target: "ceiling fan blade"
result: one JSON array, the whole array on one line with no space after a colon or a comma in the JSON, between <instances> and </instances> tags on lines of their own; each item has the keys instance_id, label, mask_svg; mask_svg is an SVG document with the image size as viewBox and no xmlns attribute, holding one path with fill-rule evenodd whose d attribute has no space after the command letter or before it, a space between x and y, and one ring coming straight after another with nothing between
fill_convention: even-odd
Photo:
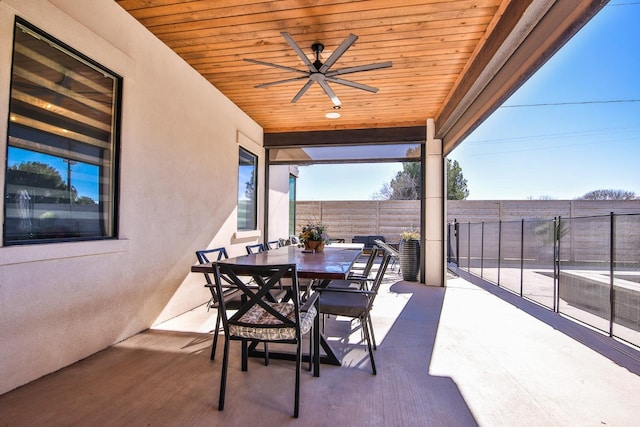
<instances>
[{"instance_id":1,"label":"ceiling fan blade","mask_svg":"<svg viewBox=\"0 0 640 427\"><path fill-rule=\"evenodd\" d=\"M291 101L293 103L297 102L300 98L308 89L312 84L313 82L312 80L308 80L307 82L294 97Z\"/></svg>"},{"instance_id":2,"label":"ceiling fan blade","mask_svg":"<svg viewBox=\"0 0 640 427\"><path fill-rule=\"evenodd\" d=\"M317 71L315 67L296 43L288 32L280 32L287 42L294 50L298 56L309 69L310 72L315 72Z\"/></svg>"},{"instance_id":3,"label":"ceiling fan blade","mask_svg":"<svg viewBox=\"0 0 640 427\"><path fill-rule=\"evenodd\" d=\"M255 88L264 88L276 85L281 84L297 81L308 78L307 77L306 75L304 76L287 79L272 82L260 84L261 85L256 85Z\"/></svg>"},{"instance_id":4,"label":"ceiling fan blade","mask_svg":"<svg viewBox=\"0 0 640 427\"><path fill-rule=\"evenodd\" d=\"M344 68L337 70L327 72L325 76L332 77L338 75L372 70L392 67L392 61L388 61L386 62L378 63L362 65L358 66Z\"/></svg>"},{"instance_id":5,"label":"ceiling fan blade","mask_svg":"<svg viewBox=\"0 0 640 427\"><path fill-rule=\"evenodd\" d=\"M295 68L284 66L272 63L256 60L246 58L242 59L247 62L254 63L259 65L263 65L280 69L285 69L283 70L291 71L304 74L308 77L308 73L307 71L299 70Z\"/></svg>"},{"instance_id":6,"label":"ceiling fan blade","mask_svg":"<svg viewBox=\"0 0 640 427\"><path fill-rule=\"evenodd\" d=\"M330 77L325 77L326 80L331 82L340 84L363 90L374 93L378 93L379 89L367 85L342 79Z\"/></svg>"},{"instance_id":7,"label":"ceiling fan blade","mask_svg":"<svg viewBox=\"0 0 640 427\"><path fill-rule=\"evenodd\" d=\"M341 102L338 98L337 96L329 86L323 78L322 80L318 80L318 84L322 87L325 92L329 97L333 103L335 108L336 107L340 107L341 106Z\"/></svg>"},{"instance_id":8,"label":"ceiling fan blade","mask_svg":"<svg viewBox=\"0 0 640 427\"><path fill-rule=\"evenodd\" d=\"M351 46L359 37L353 34L349 34L345 39L339 46L330 56L327 60L321 67L319 71L324 74Z\"/></svg>"}]
</instances>

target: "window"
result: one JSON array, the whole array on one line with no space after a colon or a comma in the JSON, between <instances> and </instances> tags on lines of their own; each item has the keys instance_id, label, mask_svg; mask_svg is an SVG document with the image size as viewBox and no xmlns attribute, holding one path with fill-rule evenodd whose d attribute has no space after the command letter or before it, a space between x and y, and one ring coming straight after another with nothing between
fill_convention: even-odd
<instances>
[{"instance_id":1,"label":"window","mask_svg":"<svg viewBox=\"0 0 640 427\"><path fill-rule=\"evenodd\" d=\"M296 201L296 177L293 175L289 175L289 235L296 235L295 228Z\"/></svg>"},{"instance_id":2,"label":"window","mask_svg":"<svg viewBox=\"0 0 640 427\"><path fill-rule=\"evenodd\" d=\"M98 239L116 237L115 210L116 206L117 132L121 78L19 19L15 27L5 180L4 245L58 241Z\"/></svg>"},{"instance_id":3,"label":"window","mask_svg":"<svg viewBox=\"0 0 640 427\"><path fill-rule=\"evenodd\" d=\"M239 152L238 192L238 230L257 230L257 224L257 156L240 147Z\"/></svg>"}]
</instances>

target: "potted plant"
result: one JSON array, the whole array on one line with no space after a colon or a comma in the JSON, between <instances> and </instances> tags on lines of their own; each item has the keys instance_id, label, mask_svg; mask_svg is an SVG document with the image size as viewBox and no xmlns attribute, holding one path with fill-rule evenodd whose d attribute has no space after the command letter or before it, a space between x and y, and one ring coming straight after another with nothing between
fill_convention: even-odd
<instances>
[{"instance_id":1,"label":"potted plant","mask_svg":"<svg viewBox=\"0 0 640 427\"><path fill-rule=\"evenodd\" d=\"M407 229L404 229L401 234L401 239L399 247L400 255L400 267L404 281L418 281L420 250L420 234L415 228L411 228Z\"/></svg>"},{"instance_id":2,"label":"potted plant","mask_svg":"<svg viewBox=\"0 0 640 427\"><path fill-rule=\"evenodd\" d=\"M302 227L302 230L299 236L300 241L305 245L305 249L315 250L316 252L320 252L324 249L324 245L328 242L329 238L326 225L319 223L314 223L312 224L308 224Z\"/></svg>"}]
</instances>

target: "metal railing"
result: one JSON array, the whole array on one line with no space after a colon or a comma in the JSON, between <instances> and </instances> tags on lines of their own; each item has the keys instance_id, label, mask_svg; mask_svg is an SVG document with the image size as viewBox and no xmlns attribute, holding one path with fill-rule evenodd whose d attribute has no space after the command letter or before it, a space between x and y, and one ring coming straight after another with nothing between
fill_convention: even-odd
<instances>
[{"instance_id":1,"label":"metal railing","mask_svg":"<svg viewBox=\"0 0 640 427\"><path fill-rule=\"evenodd\" d=\"M640 214L610 214L609 215L567 218L557 217L547 220L531 220L467 223L454 222L448 225L448 262L466 271L556 312L561 313L634 345L640 346Z\"/></svg>"}]
</instances>

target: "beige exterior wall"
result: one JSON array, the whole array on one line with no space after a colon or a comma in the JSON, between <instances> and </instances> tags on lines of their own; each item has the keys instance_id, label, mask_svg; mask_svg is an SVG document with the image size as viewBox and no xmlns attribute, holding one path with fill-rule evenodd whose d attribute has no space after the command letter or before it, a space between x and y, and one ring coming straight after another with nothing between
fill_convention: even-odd
<instances>
[{"instance_id":1,"label":"beige exterior wall","mask_svg":"<svg viewBox=\"0 0 640 427\"><path fill-rule=\"evenodd\" d=\"M277 240L281 238L287 239L289 235L289 224L288 220L290 216L289 195L289 175L298 176L298 169L296 166L284 165L272 165L269 169L269 200L268 241Z\"/></svg>"},{"instance_id":2,"label":"beige exterior wall","mask_svg":"<svg viewBox=\"0 0 640 427\"><path fill-rule=\"evenodd\" d=\"M119 225L120 239L105 241L0 247L0 394L90 355L153 325L205 302L209 298L201 277L188 273L195 260L194 250L225 245L232 256L244 253L244 245L263 239L258 233L236 234L236 209L238 150L239 143L260 157L259 180L264 178L263 132L260 127L138 23L112 0L0 0L0 122L0 135L6 135L14 17L18 15L123 77ZM0 138L0 164L5 165L6 139ZM0 186L4 189L4 174L0 172Z\"/></svg>"}]
</instances>

